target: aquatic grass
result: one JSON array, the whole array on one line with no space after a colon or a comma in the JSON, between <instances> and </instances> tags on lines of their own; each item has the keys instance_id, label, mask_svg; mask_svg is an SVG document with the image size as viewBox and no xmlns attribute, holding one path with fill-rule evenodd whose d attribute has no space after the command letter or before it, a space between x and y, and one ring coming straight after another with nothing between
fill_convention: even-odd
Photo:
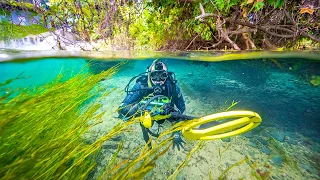
<instances>
[{"instance_id":1,"label":"aquatic grass","mask_svg":"<svg viewBox=\"0 0 320 180\"><path fill-rule=\"evenodd\" d=\"M59 77L53 82L37 88L31 89L24 89L18 94L10 99L6 95L0 98L0 165L0 177L4 179L45 179L52 178L59 179L66 177L73 179L84 179L95 166L95 157L102 143L121 131L126 128L126 124L117 126L105 136L94 143L89 145L84 143L82 136L91 126L88 122L94 119L98 120L102 118L102 113L95 114L101 106L98 101L85 106L84 102L100 93L96 87L99 81L103 78L107 79L117 72L121 64L120 64L98 75L82 74L77 75L65 82L61 82ZM106 96L111 92L109 91L100 96Z\"/></svg>"},{"instance_id":2,"label":"aquatic grass","mask_svg":"<svg viewBox=\"0 0 320 180\"><path fill-rule=\"evenodd\" d=\"M225 111L228 111L239 103L240 102L235 102L237 101L232 100L231 104L227 109L226 107ZM227 101L224 103L227 104Z\"/></svg>"},{"instance_id":3,"label":"aquatic grass","mask_svg":"<svg viewBox=\"0 0 320 180\"><path fill-rule=\"evenodd\" d=\"M185 159L176 169L167 179L170 180L176 179L176 178L178 174L183 168L187 163L195 152L202 148L203 144L204 144L204 140L200 140L187 155Z\"/></svg>"},{"instance_id":4,"label":"aquatic grass","mask_svg":"<svg viewBox=\"0 0 320 180\"><path fill-rule=\"evenodd\" d=\"M268 142L269 146L272 151L276 153L283 159L284 163L288 165L291 168L295 170L300 173L302 173L302 172L299 166L297 160L296 162L295 158L291 157L290 156L285 148L281 143L276 141L275 139L271 137Z\"/></svg>"},{"instance_id":5,"label":"aquatic grass","mask_svg":"<svg viewBox=\"0 0 320 180\"><path fill-rule=\"evenodd\" d=\"M231 144L230 142L224 150L221 150L221 148L218 149L218 153L220 162L221 165L222 162L222 157L224 153L228 150L229 150L230 146L231 148Z\"/></svg>"},{"instance_id":6,"label":"aquatic grass","mask_svg":"<svg viewBox=\"0 0 320 180\"><path fill-rule=\"evenodd\" d=\"M121 64L97 75L92 75L88 73L81 73L66 81L62 81L64 75L59 75L53 82L40 87L36 87L32 89L23 89L15 96L10 99L6 96L0 97L0 143L0 178L7 179L86 179L90 176L102 179L138 179L143 177L151 170L155 167L157 159L168 151L172 144L172 137L167 135L175 131L182 129L181 123L170 128L159 136L151 149L146 145L140 146L133 150L129 159L121 159L118 155L123 149L123 144L120 142L116 151L112 154L111 159L99 172L95 171L97 164L97 158L103 143L110 140L120 133L127 132L132 124L139 123L138 119L125 122L120 122L113 127L107 134L100 137L90 144L86 144L86 139L89 132L90 128L101 122L104 112L97 111L102 107L98 100L109 95L112 90L101 93L101 89L98 82L102 79L107 79L117 72Z\"/></svg>"},{"instance_id":7,"label":"aquatic grass","mask_svg":"<svg viewBox=\"0 0 320 180\"><path fill-rule=\"evenodd\" d=\"M159 157L163 155L168 151L172 144L172 143L171 139L168 138L155 145L150 149L149 150L147 145L143 146L145 147L140 152L138 157L131 161L127 160L127 162L123 168L110 178L111 179L125 179L123 178L130 179L140 179L144 177L147 173L155 167L155 162Z\"/></svg>"},{"instance_id":8,"label":"aquatic grass","mask_svg":"<svg viewBox=\"0 0 320 180\"><path fill-rule=\"evenodd\" d=\"M101 111L101 105L99 100L111 94L112 90L101 92L106 89L99 86L99 82L103 79L111 78L113 74L117 72L122 64L120 64L106 71L95 75L88 73L81 73L68 80L63 80L63 75L59 75L53 82L40 87L29 89L22 89L19 93L14 96L9 98L5 95L0 98L0 153L0 178L7 179L83 179L91 178L104 179L141 179L156 166L157 160L167 152L172 145L172 133L181 130L193 121L183 121L176 124L161 133L159 137L155 139L150 138L150 140L147 144L138 146L137 148L131 151L128 158L122 158L118 155L124 150L122 142L118 143L118 148L110 155L110 159L106 164L102 164L102 169L98 169L98 156L102 154L101 150L102 144L122 133L128 132L131 125L139 123L139 119L132 119L126 122L119 122L106 134L96 139L90 144L86 143L86 138L92 138L89 129L102 122L105 112ZM201 149L203 141L199 141L197 145L189 152L185 160L177 168L169 178L175 178L177 175L187 163L195 152ZM153 141L152 149L147 145Z\"/></svg>"},{"instance_id":9,"label":"aquatic grass","mask_svg":"<svg viewBox=\"0 0 320 180\"><path fill-rule=\"evenodd\" d=\"M172 138L174 138L170 135L174 132L182 130L185 127L189 125L193 121L182 121L175 124L166 130L161 133L158 138L154 139L154 142L152 148L149 148L148 144L152 142L152 137L150 138L148 143L142 147L138 147L134 152L135 153L130 154L131 159L126 159L114 166L113 170L109 171L105 171L105 173L101 179L107 178L108 179L140 179L144 177L144 175L154 168L156 164L156 160L167 152L172 145ZM188 154L185 159L174 171L167 179L175 179L178 174L183 168L191 158L193 154L203 147L204 140L200 140ZM139 122L139 119L135 119L136 122ZM138 148L141 148L140 152L138 152ZM133 122L132 120L128 122Z\"/></svg>"},{"instance_id":10,"label":"aquatic grass","mask_svg":"<svg viewBox=\"0 0 320 180\"><path fill-rule=\"evenodd\" d=\"M251 174L252 178L254 178L260 180L262 179L260 175L261 174L259 174L256 172L257 164L256 162L251 162L248 158L248 161L246 161L249 166L251 169Z\"/></svg>"},{"instance_id":11,"label":"aquatic grass","mask_svg":"<svg viewBox=\"0 0 320 180\"><path fill-rule=\"evenodd\" d=\"M222 171L224 172L220 175L219 180L221 180L225 178L227 173L233 168L242 164L245 162L246 162L250 159L247 157L244 158L244 159L237 162L236 162L228 167L225 171Z\"/></svg>"},{"instance_id":12,"label":"aquatic grass","mask_svg":"<svg viewBox=\"0 0 320 180\"><path fill-rule=\"evenodd\" d=\"M156 164L156 160L167 152L172 145L172 138L171 134L176 131L180 131L181 130L192 122L186 121L182 121L177 123L161 133L158 138L153 139L154 142L151 149L149 146L152 140L151 136L149 140L144 146L139 146L128 156L131 158L121 160L119 163L113 165L109 170L105 171L99 179L139 179L143 178L146 174L154 168ZM190 159L193 154L202 147L202 141L200 141L189 153L184 162L177 167L171 176L167 177L173 179L176 177L176 176L182 169ZM130 123L138 123L140 122L138 118L133 118L127 122Z\"/></svg>"},{"instance_id":13,"label":"aquatic grass","mask_svg":"<svg viewBox=\"0 0 320 180\"><path fill-rule=\"evenodd\" d=\"M147 173L155 167L157 159L168 151L172 144L172 138L156 139L160 143L155 143L150 149L148 145L151 141L151 137L148 143L142 146L140 145L130 153L127 159L118 159L119 163L115 163L115 160L116 156L114 156L108 166L108 168L104 168L102 173L98 179L140 179L144 177ZM138 123L137 119L135 122L130 121L126 123ZM119 148L116 152L120 151Z\"/></svg>"}]
</instances>

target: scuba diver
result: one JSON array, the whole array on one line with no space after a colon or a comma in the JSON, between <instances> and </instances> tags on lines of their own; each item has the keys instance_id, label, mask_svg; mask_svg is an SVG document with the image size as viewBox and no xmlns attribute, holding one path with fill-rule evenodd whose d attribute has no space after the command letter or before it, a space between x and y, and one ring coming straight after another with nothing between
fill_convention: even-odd
<instances>
[{"instance_id":1,"label":"scuba diver","mask_svg":"<svg viewBox=\"0 0 320 180\"><path fill-rule=\"evenodd\" d=\"M177 81L173 72L169 72L166 64L161 61L156 60L148 67L146 72L141 73L130 80L125 89L125 91L127 94L120 107L118 113L119 113L119 117L125 121L137 116L142 116L142 113L146 111L154 111L154 109L158 109L154 113L164 115L171 113L182 114L185 110L185 102L180 90L180 89L177 85ZM156 121L157 122L152 121L149 125L145 125L141 121L140 124L143 134L143 138L147 144L149 140L149 134L155 137L159 137L159 132L155 133L151 132L149 128L151 128L155 122L156 123L161 124L166 120ZM184 148L183 143L185 143L181 136L181 131L173 132L173 149L177 146L177 149ZM181 120L178 118L169 118L168 120L172 123L176 123ZM137 79L135 84L131 90L129 90L129 86L131 82L136 79ZM151 148L151 143L148 143L149 147ZM155 107L154 105L161 107L159 108Z\"/></svg>"}]
</instances>

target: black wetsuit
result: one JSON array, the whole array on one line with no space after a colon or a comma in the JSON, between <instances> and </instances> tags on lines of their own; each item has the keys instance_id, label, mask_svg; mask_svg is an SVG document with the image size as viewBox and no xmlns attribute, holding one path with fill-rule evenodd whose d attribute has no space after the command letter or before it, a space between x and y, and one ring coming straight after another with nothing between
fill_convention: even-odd
<instances>
[{"instance_id":1,"label":"black wetsuit","mask_svg":"<svg viewBox=\"0 0 320 180\"><path fill-rule=\"evenodd\" d=\"M120 107L119 113L119 117L124 119L133 115L138 109L138 108L137 104L145 97L154 92L152 88L146 88L144 87L148 87L148 79L147 75L142 75L141 77L137 79L136 83L134 86L127 95L125 99L124 98L123 103ZM174 105L178 108L181 114L185 111L185 102L180 90L180 88L172 81L174 81L171 74L162 87L162 89L163 89L161 93L156 95L163 95L171 99L171 106L174 107ZM149 134L156 137L159 135L153 133L148 129L147 129L140 123L141 128L143 133L143 137L146 143L147 142L149 141ZM151 144L149 144L149 147L151 147Z\"/></svg>"},{"instance_id":2,"label":"black wetsuit","mask_svg":"<svg viewBox=\"0 0 320 180\"><path fill-rule=\"evenodd\" d=\"M128 117L132 115L135 111L130 112L131 109L134 105L138 103L145 97L154 92L152 91L154 90L146 89L144 90L145 87L149 87L147 83L148 79L146 75L143 75L143 76L137 79L136 83L132 89L130 90L133 92L129 92L126 97L123 101L123 103L120 107L122 108L119 112L120 117ZM168 78L163 86L164 89L160 95L168 96L171 101L172 105L174 105L179 109L181 114L185 111L185 104L184 99L178 86L172 82L172 78Z\"/></svg>"}]
</instances>

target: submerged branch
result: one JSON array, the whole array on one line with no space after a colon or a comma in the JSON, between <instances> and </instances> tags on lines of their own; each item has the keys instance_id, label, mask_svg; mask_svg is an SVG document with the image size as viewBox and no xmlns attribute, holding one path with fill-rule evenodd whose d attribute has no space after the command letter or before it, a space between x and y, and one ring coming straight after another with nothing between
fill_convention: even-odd
<instances>
[{"instance_id":1,"label":"submerged branch","mask_svg":"<svg viewBox=\"0 0 320 180\"><path fill-rule=\"evenodd\" d=\"M280 29L280 30L289 32L293 33L293 31L289 29L277 27L275 27L261 26L250 23L237 20L234 20L230 18L226 18L226 21L232 23L245 26L249 26L247 27L258 29L270 35L277 37L288 38L292 38L296 36L293 34L281 34L275 33L270 31L270 29Z\"/></svg>"}]
</instances>

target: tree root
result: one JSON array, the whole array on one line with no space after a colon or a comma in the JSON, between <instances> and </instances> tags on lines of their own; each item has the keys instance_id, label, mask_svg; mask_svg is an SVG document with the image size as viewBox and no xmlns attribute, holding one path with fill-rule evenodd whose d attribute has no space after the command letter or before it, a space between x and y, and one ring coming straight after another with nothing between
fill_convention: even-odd
<instances>
[{"instance_id":1,"label":"tree root","mask_svg":"<svg viewBox=\"0 0 320 180\"><path fill-rule=\"evenodd\" d=\"M296 24L297 20L292 17L286 9L286 7L282 10L284 13L284 17L289 20L287 24L283 25L257 24L261 22L259 19L257 23L246 22L236 18L225 18L221 16L218 9L218 13L206 13L203 7L200 2L201 15L197 16L194 20L199 20L204 23L206 18L214 18L216 22L216 29L218 33L218 39L216 39L217 43L205 48L213 48L218 46L224 41L228 42L234 50L240 50L239 46L229 37L240 34L244 40L246 45L246 49L255 49L256 47L251 37L251 33L262 32L269 35L271 39L272 37L282 40L283 38L288 39L296 40L300 36L306 37L316 42L320 42L320 38L316 36L310 34ZM224 26L228 25L228 29L232 29L233 25L241 26L243 27L236 30L227 31ZM274 47L268 40L264 39L267 46L272 48L270 49L274 49ZM274 11L272 10L265 16L269 15Z\"/></svg>"}]
</instances>

